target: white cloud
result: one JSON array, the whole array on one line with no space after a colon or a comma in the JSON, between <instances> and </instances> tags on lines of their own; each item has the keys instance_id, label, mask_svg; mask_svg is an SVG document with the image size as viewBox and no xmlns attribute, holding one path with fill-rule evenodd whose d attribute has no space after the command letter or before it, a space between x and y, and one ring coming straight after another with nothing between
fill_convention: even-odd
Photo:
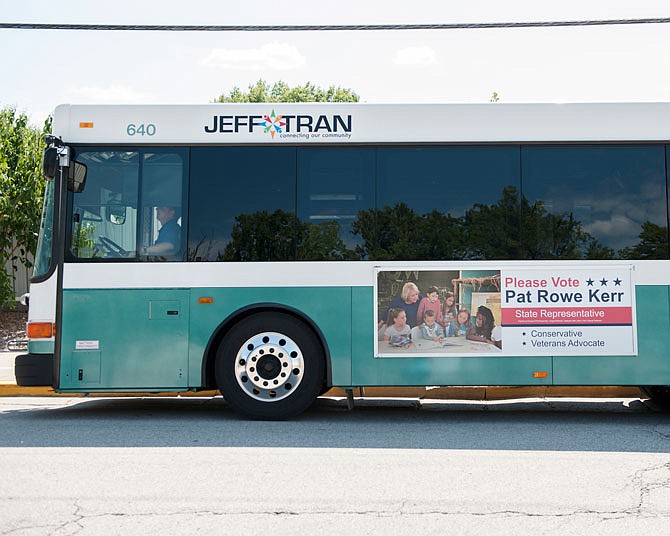
<instances>
[{"instance_id":1,"label":"white cloud","mask_svg":"<svg viewBox=\"0 0 670 536\"><path fill-rule=\"evenodd\" d=\"M280 70L296 69L306 64L305 58L295 46L283 43L271 43L258 48L246 49L215 49L202 61L206 65L221 68L243 70L261 70L265 69Z\"/></svg>"},{"instance_id":2,"label":"white cloud","mask_svg":"<svg viewBox=\"0 0 670 536\"><path fill-rule=\"evenodd\" d=\"M121 104L132 103L149 102L153 101L155 97L146 93L142 93L135 90L128 86L122 85L113 85L111 86L71 86L67 88L67 93L74 95L73 102L104 103Z\"/></svg>"},{"instance_id":3,"label":"white cloud","mask_svg":"<svg viewBox=\"0 0 670 536\"><path fill-rule=\"evenodd\" d=\"M423 46L421 47L410 47L398 50L393 60L394 64L402 66L421 65L432 65L437 63L437 55L433 47Z\"/></svg>"}]
</instances>

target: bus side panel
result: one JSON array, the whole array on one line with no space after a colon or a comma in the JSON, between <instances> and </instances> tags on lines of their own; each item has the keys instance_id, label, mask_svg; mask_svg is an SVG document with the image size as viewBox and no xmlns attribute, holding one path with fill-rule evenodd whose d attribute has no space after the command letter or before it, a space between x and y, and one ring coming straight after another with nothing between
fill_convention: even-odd
<instances>
[{"instance_id":1,"label":"bus side panel","mask_svg":"<svg viewBox=\"0 0 670 536\"><path fill-rule=\"evenodd\" d=\"M185 389L187 385L189 291L182 289L130 289L90 290L64 290L60 378L60 390L86 391L105 390L150 390Z\"/></svg>"},{"instance_id":2,"label":"bus side panel","mask_svg":"<svg viewBox=\"0 0 670 536\"><path fill-rule=\"evenodd\" d=\"M280 288L266 287L268 288L196 288L192 290L191 304L189 366L189 386L199 388L202 384L202 362L208 343L221 323L236 312L249 307L265 307L269 303L294 309L314 322L322 333L330 353L333 384L338 385L349 385L351 378L351 320L352 292L350 287L331 287L309 288L284 287ZM211 303L198 303L201 297L212 298Z\"/></svg>"},{"instance_id":3,"label":"bus side panel","mask_svg":"<svg viewBox=\"0 0 670 536\"><path fill-rule=\"evenodd\" d=\"M554 383L558 385L670 385L670 288L662 286L637 286L636 287L636 304L638 356L596 356L584 357L566 356L554 357Z\"/></svg>"},{"instance_id":4,"label":"bus side panel","mask_svg":"<svg viewBox=\"0 0 670 536\"><path fill-rule=\"evenodd\" d=\"M552 357L423 357L375 358L373 347L375 334L374 330L374 289L369 287L354 290L354 305L352 323L354 327L352 385L375 386L472 385L550 385L552 378ZM546 378L534 378L534 372L546 372Z\"/></svg>"}]
</instances>

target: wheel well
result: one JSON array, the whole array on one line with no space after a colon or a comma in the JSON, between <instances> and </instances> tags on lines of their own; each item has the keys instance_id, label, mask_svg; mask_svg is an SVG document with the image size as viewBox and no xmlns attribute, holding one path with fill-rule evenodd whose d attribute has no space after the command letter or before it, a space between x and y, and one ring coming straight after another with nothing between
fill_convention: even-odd
<instances>
[{"instance_id":1,"label":"wheel well","mask_svg":"<svg viewBox=\"0 0 670 536\"><path fill-rule=\"evenodd\" d=\"M216 389L215 366L217 349L228 332L237 322L259 313L270 312L284 313L292 316L306 325L309 329L313 331L320 343L325 359L325 367L326 375L324 379L324 385L330 386L332 377L330 353L323 334L316 324L308 317L296 309L280 304L267 303L250 305L231 314L219 324L209 340L204 353L202 368L202 388L207 389Z\"/></svg>"}]
</instances>

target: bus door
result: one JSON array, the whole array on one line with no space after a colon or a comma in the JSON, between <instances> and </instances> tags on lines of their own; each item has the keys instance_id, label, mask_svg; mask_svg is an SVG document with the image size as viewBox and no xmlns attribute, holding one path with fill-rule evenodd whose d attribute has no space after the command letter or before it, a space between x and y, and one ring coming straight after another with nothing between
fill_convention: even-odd
<instances>
[{"instance_id":1,"label":"bus door","mask_svg":"<svg viewBox=\"0 0 670 536\"><path fill-rule=\"evenodd\" d=\"M184 193L187 159L185 149L150 149L130 150L86 149L78 152L77 161L88 166L85 189L70 194L67 211L69 222L63 277L60 377L60 388L64 390L153 390L187 387L189 290L179 288L177 279L170 277L184 256L181 206L186 206Z\"/></svg>"}]
</instances>

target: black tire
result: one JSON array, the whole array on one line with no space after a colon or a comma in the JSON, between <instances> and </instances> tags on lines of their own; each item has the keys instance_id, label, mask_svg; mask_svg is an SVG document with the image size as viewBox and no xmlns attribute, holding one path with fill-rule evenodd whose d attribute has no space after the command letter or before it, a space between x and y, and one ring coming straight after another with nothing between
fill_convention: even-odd
<instances>
[{"instance_id":1,"label":"black tire","mask_svg":"<svg viewBox=\"0 0 670 536\"><path fill-rule=\"evenodd\" d=\"M323 349L315 333L304 323L285 313L266 312L252 315L237 323L225 336L217 351L215 367L217 385L223 396L233 409L254 419L279 420L291 418L305 411L321 392L324 383L325 361Z\"/></svg>"},{"instance_id":2,"label":"black tire","mask_svg":"<svg viewBox=\"0 0 670 536\"><path fill-rule=\"evenodd\" d=\"M666 410L670 410L670 386L643 386L639 388L656 404L660 407Z\"/></svg>"}]
</instances>

